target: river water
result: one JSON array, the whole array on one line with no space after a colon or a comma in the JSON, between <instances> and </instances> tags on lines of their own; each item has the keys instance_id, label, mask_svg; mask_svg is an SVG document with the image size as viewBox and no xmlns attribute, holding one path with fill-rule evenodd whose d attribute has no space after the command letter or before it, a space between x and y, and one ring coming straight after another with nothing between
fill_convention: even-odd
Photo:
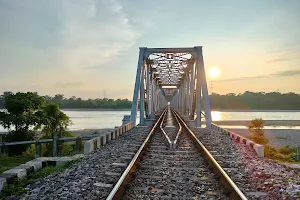
<instances>
[{"instance_id":1,"label":"river water","mask_svg":"<svg viewBox=\"0 0 300 200\"><path fill-rule=\"evenodd\" d=\"M130 111L112 111L90 110L63 110L70 118L73 124L69 127L71 131L72 130L95 129L109 128L113 128L122 124L122 120L124 115L130 115ZM227 112L221 111L212 111L212 121L237 120L251 120L255 118L261 118L265 120L300 120L300 110L297 111L246 111L248 112L242 111L236 111L232 112L226 111ZM274 129L278 128L295 129L300 129L300 126L288 127L282 127L284 126L276 127L271 126ZM4 132L6 131L0 124L0 132ZM137 116L137 123L139 122L139 118Z\"/></svg>"}]
</instances>

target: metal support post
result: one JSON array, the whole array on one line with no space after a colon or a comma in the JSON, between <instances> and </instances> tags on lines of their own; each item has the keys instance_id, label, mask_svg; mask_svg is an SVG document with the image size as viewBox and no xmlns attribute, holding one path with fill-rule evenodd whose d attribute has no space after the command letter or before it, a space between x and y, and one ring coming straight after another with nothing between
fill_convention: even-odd
<instances>
[{"instance_id":1,"label":"metal support post","mask_svg":"<svg viewBox=\"0 0 300 200\"><path fill-rule=\"evenodd\" d=\"M193 114L193 106L194 90L195 81L194 68L194 63L191 67L191 73L190 88L190 100L189 102L190 116L193 121L194 112Z\"/></svg>"},{"instance_id":2,"label":"metal support post","mask_svg":"<svg viewBox=\"0 0 300 200\"><path fill-rule=\"evenodd\" d=\"M57 147L58 143L57 145L58 137L58 136L56 132L54 132L53 135L53 155L52 153L53 157L57 156Z\"/></svg>"},{"instance_id":3,"label":"metal support post","mask_svg":"<svg viewBox=\"0 0 300 200\"><path fill-rule=\"evenodd\" d=\"M151 105L150 101L151 103L150 87L150 67L149 63L146 67L146 78L147 82L146 86L147 98L147 106L148 106L146 114L148 117L151 113Z\"/></svg>"},{"instance_id":4,"label":"metal support post","mask_svg":"<svg viewBox=\"0 0 300 200\"><path fill-rule=\"evenodd\" d=\"M79 153L81 151L82 147L82 137L77 137L76 140L76 153Z\"/></svg>"},{"instance_id":5,"label":"metal support post","mask_svg":"<svg viewBox=\"0 0 300 200\"><path fill-rule=\"evenodd\" d=\"M141 76L140 91L140 125L145 125L145 98L144 99L145 95L144 82L144 66L142 66Z\"/></svg>"},{"instance_id":6,"label":"metal support post","mask_svg":"<svg viewBox=\"0 0 300 200\"><path fill-rule=\"evenodd\" d=\"M138 92L140 87L141 75L141 70L142 66L144 63L144 56L146 48L140 48L138 64L137 68L135 84L134 92L133 97L131 112L131 122L132 120L134 127L136 124L136 120L137 108L138 96Z\"/></svg>"},{"instance_id":7,"label":"metal support post","mask_svg":"<svg viewBox=\"0 0 300 200\"><path fill-rule=\"evenodd\" d=\"M198 65L199 73L198 78L200 79L201 83L202 92L204 104L205 114L206 124L206 128L211 128L211 124L212 120L211 115L211 110L210 103L207 86L206 77L204 66L203 56L202 51L202 47L196 47L197 53L197 62L200 64Z\"/></svg>"},{"instance_id":8,"label":"metal support post","mask_svg":"<svg viewBox=\"0 0 300 200\"><path fill-rule=\"evenodd\" d=\"M42 153L41 143L38 141L36 141L35 146L35 158L41 157Z\"/></svg>"},{"instance_id":9,"label":"metal support post","mask_svg":"<svg viewBox=\"0 0 300 200\"><path fill-rule=\"evenodd\" d=\"M196 92L196 117L197 115L196 120L196 125L197 127L201 127L201 87L199 67L199 63L197 61L196 66L197 79Z\"/></svg>"}]
</instances>

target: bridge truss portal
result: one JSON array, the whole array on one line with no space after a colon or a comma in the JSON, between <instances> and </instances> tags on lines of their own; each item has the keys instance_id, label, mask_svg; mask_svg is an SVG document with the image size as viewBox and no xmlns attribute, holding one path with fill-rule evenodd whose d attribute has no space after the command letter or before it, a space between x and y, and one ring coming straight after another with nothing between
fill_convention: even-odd
<instances>
[{"instance_id":1,"label":"bridge truss portal","mask_svg":"<svg viewBox=\"0 0 300 200\"><path fill-rule=\"evenodd\" d=\"M130 119L135 126L138 103L140 104L140 125L145 125L145 120L154 118L156 113L166 106L168 102L175 109L186 119L191 120L195 126L201 126L201 116L204 115L206 123L206 127L211 127L211 111L204 65L202 50L202 46L198 46L190 48L150 48L140 47L136 76ZM205 113L202 112L203 107Z\"/></svg>"}]
</instances>

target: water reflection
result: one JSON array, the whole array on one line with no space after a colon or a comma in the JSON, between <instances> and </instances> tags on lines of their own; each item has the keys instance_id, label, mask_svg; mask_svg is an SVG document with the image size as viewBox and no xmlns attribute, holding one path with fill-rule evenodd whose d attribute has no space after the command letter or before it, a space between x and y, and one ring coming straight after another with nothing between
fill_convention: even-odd
<instances>
[{"instance_id":1,"label":"water reflection","mask_svg":"<svg viewBox=\"0 0 300 200\"><path fill-rule=\"evenodd\" d=\"M215 121L220 121L222 118L222 112L218 111L213 111L211 112L212 118L212 120Z\"/></svg>"}]
</instances>

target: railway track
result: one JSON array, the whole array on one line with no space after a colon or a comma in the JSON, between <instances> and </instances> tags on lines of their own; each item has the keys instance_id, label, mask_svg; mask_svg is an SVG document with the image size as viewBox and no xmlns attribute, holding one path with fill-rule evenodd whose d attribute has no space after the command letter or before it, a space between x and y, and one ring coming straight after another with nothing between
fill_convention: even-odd
<instances>
[{"instance_id":1,"label":"railway track","mask_svg":"<svg viewBox=\"0 0 300 200\"><path fill-rule=\"evenodd\" d=\"M112 190L107 199L122 199L126 200L133 199L247 199L216 161L179 116L175 111L171 111L168 107L162 114L137 152Z\"/></svg>"}]
</instances>

